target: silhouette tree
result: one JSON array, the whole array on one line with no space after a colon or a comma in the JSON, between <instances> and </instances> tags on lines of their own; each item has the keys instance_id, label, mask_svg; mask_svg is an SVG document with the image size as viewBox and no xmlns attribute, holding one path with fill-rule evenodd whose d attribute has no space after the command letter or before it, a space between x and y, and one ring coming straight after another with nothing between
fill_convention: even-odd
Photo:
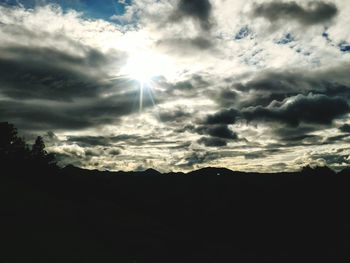
<instances>
[{"instance_id":1,"label":"silhouette tree","mask_svg":"<svg viewBox=\"0 0 350 263\"><path fill-rule=\"evenodd\" d=\"M35 142L32 147L31 152L31 156L34 162L35 162L42 165L55 165L56 163L55 158L53 154L49 153L45 150L45 146L46 148L43 138L40 136L38 136L35 141Z\"/></svg>"},{"instance_id":2,"label":"silhouette tree","mask_svg":"<svg viewBox=\"0 0 350 263\"><path fill-rule=\"evenodd\" d=\"M330 176L335 175L335 172L333 170L326 166L321 166L311 167L310 165L306 165L308 166L303 167L301 171L301 174L306 175L311 175L326 176Z\"/></svg>"},{"instance_id":3,"label":"silhouette tree","mask_svg":"<svg viewBox=\"0 0 350 263\"><path fill-rule=\"evenodd\" d=\"M19 160L24 161L28 156L29 151L24 139L18 137L17 129L14 126L14 125L7 122L1 122L0 125L0 153L1 161L4 162Z\"/></svg>"},{"instance_id":4,"label":"silhouette tree","mask_svg":"<svg viewBox=\"0 0 350 263\"><path fill-rule=\"evenodd\" d=\"M0 163L5 167L11 167L11 169L25 169L29 167L35 167L35 169L49 167L47 166L54 167L56 164L55 158L53 154L46 152L45 148L45 144L42 137L38 136L36 140L31 149L30 150L24 139L18 136L18 132L14 125L7 122L0 122Z\"/></svg>"},{"instance_id":5,"label":"silhouette tree","mask_svg":"<svg viewBox=\"0 0 350 263\"><path fill-rule=\"evenodd\" d=\"M10 124L7 122L1 122L0 125L0 150L2 154L8 154L11 147L11 146L17 137L17 131L14 125Z\"/></svg>"},{"instance_id":6,"label":"silhouette tree","mask_svg":"<svg viewBox=\"0 0 350 263\"><path fill-rule=\"evenodd\" d=\"M39 135L36 139L34 144L33 144L31 153L33 157L37 158L41 158L45 156L48 153L45 150L45 145L42 137L40 136Z\"/></svg>"}]
</instances>

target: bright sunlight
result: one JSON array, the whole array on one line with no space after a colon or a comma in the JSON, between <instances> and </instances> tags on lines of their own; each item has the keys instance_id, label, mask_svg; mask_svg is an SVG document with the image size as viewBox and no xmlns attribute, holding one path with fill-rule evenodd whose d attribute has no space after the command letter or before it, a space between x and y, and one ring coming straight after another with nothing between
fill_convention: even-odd
<instances>
[{"instance_id":1,"label":"bright sunlight","mask_svg":"<svg viewBox=\"0 0 350 263\"><path fill-rule=\"evenodd\" d=\"M127 63L121 71L122 75L130 79L135 80L139 83L139 109L142 113L143 103L143 99L145 91L146 90L151 99L153 104L155 104L152 93L152 89L154 85L153 79L159 76L167 77L174 72L174 69L168 58L157 53L145 52L141 52L132 56L128 59Z\"/></svg>"},{"instance_id":2,"label":"bright sunlight","mask_svg":"<svg viewBox=\"0 0 350 263\"><path fill-rule=\"evenodd\" d=\"M160 76L164 76L168 74L168 73L172 71L172 67L170 62L166 57L159 54L153 53L147 53L145 52L134 55L128 59L128 61L124 68L122 69L122 73L130 78L138 81L141 83L150 83L153 77Z\"/></svg>"}]
</instances>

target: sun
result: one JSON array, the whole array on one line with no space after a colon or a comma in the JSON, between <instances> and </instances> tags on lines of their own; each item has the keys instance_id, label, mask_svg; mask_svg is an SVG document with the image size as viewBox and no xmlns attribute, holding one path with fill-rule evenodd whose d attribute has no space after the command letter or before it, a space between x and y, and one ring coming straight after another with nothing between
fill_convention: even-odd
<instances>
[{"instance_id":1,"label":"sun","mask_svg":"<svg viewBox=\"0 0 350 263\"><path fill-rule=\"evenodd\" d=\"M161 76L167 78L172 78L175 72L175 66L172 60L167 56L158 52L147 50L136 52L131 53L125 65L121 70L121 74L125 76L130 79L136 80L140 83L149 83L155 78Z\"/></svg>"},{"instance_id":2,"label":"sun","mask_svg":"<svg viewBox=\"0 0 350 263\"><path fill-rule=\"evenodd\" d=\"M144 52L140 53L134 54L130 56L126 64L122 69L122 74L127 76L129 78L145 84L150 83L152 79L158 76L162 76L167 75L170 70L171 70L169 61L166 57L156 53L152 52Z\"/></svg>"},{"instance_id":3,"label":"sun","mask_svg":"<svg viewBox=\"0 0 350 263\"><path fill-rule=\"evenodd\" d=\"M122 75L126 76L129 79L138 81L139 95L139 110L141 114L143 107L143 100L145 91L149 96L153 103L154 103L151 90L153 85L153 78L162 74L162 67L164 67L163 62L159 55L148 52L141 53L133 53L131 56L130 55L126 64L122 69Z\"/></svg>"},{"instance_id":4,"label":"sun","mask_svg":"<svg viewBox=\"0 0 350 263\"><path fill-rule=\"evenodd\" d=\"M142 52L134 52L130 54L126 64L121 70L121 76L125 77L128 79L137 81L138 85L139 93L139 110L141 114L143 108L143 104L144 96L147 95L155 106L155 102L153 96L154 88L157 84L156 78L161 76L165 78L170 77L174 71L174 67L169 58L164 55L158 53L147 51L149 52L144 51Z\"/></svg>"}]
</instances>

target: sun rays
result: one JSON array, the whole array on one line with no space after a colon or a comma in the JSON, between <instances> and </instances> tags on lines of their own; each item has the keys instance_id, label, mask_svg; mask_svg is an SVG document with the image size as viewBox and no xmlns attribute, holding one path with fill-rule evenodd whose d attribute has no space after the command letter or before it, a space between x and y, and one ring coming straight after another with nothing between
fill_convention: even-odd
<instances>
[{"instance_id":1,"label":"sun rays","mask_svg":"<svg viewBox=\"0 0 350 263\"><path fill-rule=\"evenodd\" d=\"M136 53L129 57L127 62L124 67L121 68L120 73L117 77L111 79L111 80L124 79L128 81L135 81L137 84L139 92L138 105L139 103L139 111L141 114L145 105L145 99L150 100L153 106L156 106L154 95L154 91L158 84L157 83L156 79L160 77L160 76L164 77L174 70L168 58L158 53L144 51Z\"/></svg>"}]
</instances>

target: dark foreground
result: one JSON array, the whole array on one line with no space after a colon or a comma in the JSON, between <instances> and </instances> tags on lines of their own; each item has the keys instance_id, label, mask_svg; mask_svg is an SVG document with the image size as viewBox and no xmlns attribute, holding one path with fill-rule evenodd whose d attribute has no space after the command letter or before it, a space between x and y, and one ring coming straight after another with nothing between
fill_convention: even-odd
<instances>
[{"instance_id":1,"label":"dark foreground","mask_svg":"<svg viewBox=\"0 0 350 263\"><path fill-rule=\"evenodd\" d=\"M61 170L37 171L35 175L11 172L2 172L0 179L0 238L2 242L0 249L0 262L43 262L47 263L60 262L133 262L176 262L180 263L195 262L317 262L321 260L328 262L350 262L350 173L330 174L326 171L307 171L297 174L258 175L233 173L227 170L207 169L187 175L158 175L154 170L143 173L123 174L90 172L71 167Z\"/></svg>"}]
</instances>

